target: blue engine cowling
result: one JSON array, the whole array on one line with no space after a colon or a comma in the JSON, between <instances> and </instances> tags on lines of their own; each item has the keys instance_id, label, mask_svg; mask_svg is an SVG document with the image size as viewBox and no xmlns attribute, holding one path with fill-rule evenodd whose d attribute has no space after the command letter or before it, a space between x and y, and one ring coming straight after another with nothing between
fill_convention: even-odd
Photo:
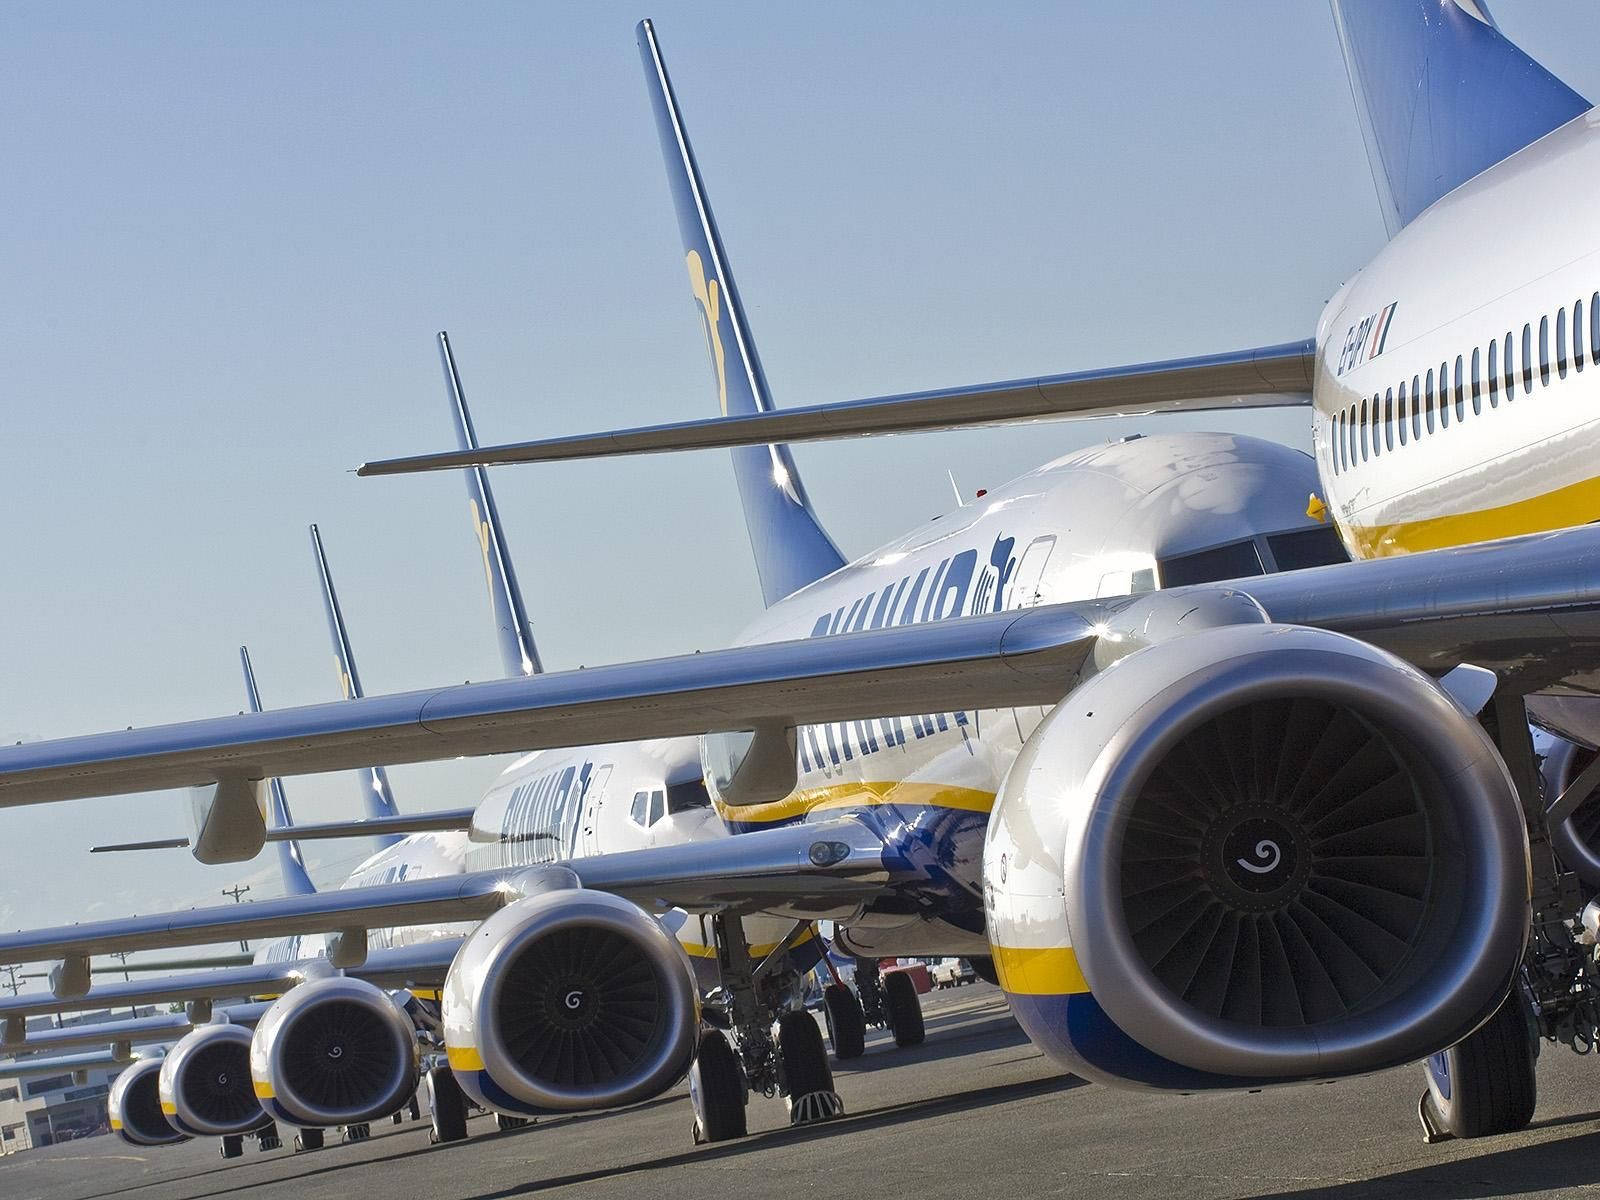
<instances>
[{"instance_id":1,"label":"blue engine cowling","mask_svg":"<svg viewBox=\"0 0 1600 1200\"><path fill-rule=\"evenodd\" d=\"M506 1114L533 1115L617 1107L653 1097L682 1079L692 1062L699 1025L698 995L691 966L678 941L638 905L606 893L569 886L516 901L484 921L463 945L451 967L443 995L443 1021L448 1060L464 1090L477 1103Z\"/></svg>"},{"instance_id":2,"label":"blue engine cowling","mask_svg":"<svg viewBox=\"0 0 1600 1200\"><path fill-rule=\"evenodd\" d=\"M1183 1091L1240 1088L1366 1072L1417 1060L1460 1040L1497 1009L1520 961L1529 921L1527 844L1513 783L1488 736L1432 680L1380 649L1326 630L1259 624L1220 628L1139 648L1072 691L1029 739L1002 786L986 837L984 865L987 927L1002 987L1031 1039L1070 1071L1104 1082Z\"/></svg>"},{"instance_id":3,"label":"blue engine cowling","mask_svg":"<svg viewBox=\"0 0 1600 1200\"><path fill-rule=\"evenodd\" d=\"M412 1020L390 994L363 980L335 975L300 984L280 997L260 1020L250 1045L249 1068L258 1100L275 1118L302 1127L331 1127L364 1123L385 1117L401 1109L417 1090L420 1072L416 1032Z\"/></svg>"},{"instance_id":4,"label":"blue engine cowling","mask_svg":"<svg viewBox=\"0 0 1600 1200\"><path fill-rule=\"evenodd\" d=\"M159 1057L135 1061L124 1069L112 1083L108 1097L108 1111L111 1128L128 1144L144 1147L174 1144L189 1140L189 1136L174 1127L163 1114L159 1090L159 1077L162 1061Z\"/></svg>"},{"instance_id":5,"label":"blue engine cowling","mask_svg":"<svg viewBox=\"0 0 1600 1200\"><path fill-rule=\"evenodd\" d=\"M257 1130L272 1121L254 1095L249 1066L251 1031L239 1025L218 1024L201 1026L180 1039L162 1061L158 1077L161 1112L173 1127L192 1136L233 1136Z\"/></svg>"}]
</instances>

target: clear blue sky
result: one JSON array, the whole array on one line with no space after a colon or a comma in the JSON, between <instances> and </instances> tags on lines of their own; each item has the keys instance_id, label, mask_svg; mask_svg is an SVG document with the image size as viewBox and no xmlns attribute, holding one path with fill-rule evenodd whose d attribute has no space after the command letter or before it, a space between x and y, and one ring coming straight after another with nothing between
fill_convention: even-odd
<instances>
[{"instance_id":1,"label":"clear blue sky","mask_svg":"<svg viewBox=\"0 0 1600 1200\"><path fill-rule=\"evenodd\" d=\"M356 480L359 460L452 445L431 334L449 329L482 437L499 441L711 414L713 399L634 42L634 20L654 16L778 403L799 404L1240 347L1309 336L1323 300L1382 243L1382 228L1330 16L1323 4L711 6L7 4L0 13L0 155L7 166L0 244L5 571L0 598L0 737L32 739L211 715L242 706L234 648L248 641L268 705L316 702L337 695L304 526L321 522L369 692L496 675L482 579L458 478ZM726 644L760 604L726 456L715 454L502 470L494 478L547 665L559 668ZM0 813L0 927L205 901L241 877L268 893L270 871L199 867L183 853L109 863L83 853L89 842L183 832L180 798L144 796ZM800 447L808 488L842 547L855 554L950 506L947 468L971 491L1133 425L1110 421ZM1496 0L1502 27L1583 93L1600 97L1600 15L1590 3ZM488 760L395 770L400 803L413 808L471 803L495 770ZM320 820L354 812L355 782L329 777L288 782L297 816ZM1228 427L1305 444L1303 413L1166 420L1167 427ZM366 848L349 843L314 856L331 881Z\"/></svg>"}]
</instances>

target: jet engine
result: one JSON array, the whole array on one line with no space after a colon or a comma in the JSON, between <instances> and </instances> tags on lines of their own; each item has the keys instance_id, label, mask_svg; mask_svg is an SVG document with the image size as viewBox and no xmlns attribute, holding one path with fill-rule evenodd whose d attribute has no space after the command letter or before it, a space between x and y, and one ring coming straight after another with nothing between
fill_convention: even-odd
<instances>
[{"instance_id":1,"label":"jet engine","mask_svg":"<svg viewBox=\"0 0 1600 1200\"><path fill-rule=\"evenodd\" d=\"M125 1142L137 1146L153 1146L173 1144L189 1140L188 1135L174 1128L163 1115L159 1091L159 1076L163 1061L159 1057L134 1061L120 1073L109 1088L108 1109L111 1127Z\"/></svg>"},{"instance_id":2,"label":"jet engine","mask_svg":"<svg viewBox=\"0 0 1600 1200\"><path fill-rule=\"evenodd\" d=\"M1551 841L1562 862L1575 872L1582 881L1591 887L1600 887L1600 789L1582 801L1568 818L1550 826ZM1535 750L1538 755L1545 803L1550 804L1595 756L1592 752L1568 740L1536 729L1534 733Z\"/></svg>"},{"instance_id":3,"label":"jet engine","mask_svg":"<svg viewBox=\"0 0 1600 1200\"><path fill-rule=\"evenodd\" d=\"M1064 699L1028 741L1001 787L985 843L986 926L1002 985L1033 1041L1077 1074L1110 1082L1189 1091L1342 1076L1417 1060L1461 1040L1496 1009L1515 975L1529 926L1528 847L1513 784L1489 737L1432 680L1380 649L1332 632L1299 626L1233 625L1146 645L1094 676Z\"/></svg>"},{"instance_id":4,"label":"jet engine","mask_svg":"<svg viewBox=\"0 0 1600 1200\"><path fill-rule=\"evenodd\" d=\"M233 1136L257 1130L272 1121L254 1095L249 1068L251 1032L242 1026L227 1024L202 1025L179 1040L162 1061L158 1077L161 1112L173 1127L192 1136Z\"/></svg>"},{"instance_id":5,"label":"jet engine","mask_svg":"<svg viewBox=\"0 0 1600 1200\"><path fill-rule=\"evenodd\" d=\"M331 976L300 984L279 998L257 1024L249 1055L249 1070L262 1106L276 1118L301 1127L330 1127L371 1122L400 1110L414 1094L420 1080L416 1031L411 1019L388 993L365 981L349 977Z\"/></svg>"},{"instance_id":6,"label":"jet engine","mask_svg":"<svg viewBox=\"0 0 1600 1200\"><path fill-rule=\"evenodd\" d=\"M610 894L571 886L526 897L503 908L480 925L456 954L443 993L443 1021L448 1060L472 1100L503 1113L526 1115L617 1107L655 1096L680 1080L692 1064L699 1024L698 995L689 961L676 939L639 906Z\"/></svg>"}]
</instances>

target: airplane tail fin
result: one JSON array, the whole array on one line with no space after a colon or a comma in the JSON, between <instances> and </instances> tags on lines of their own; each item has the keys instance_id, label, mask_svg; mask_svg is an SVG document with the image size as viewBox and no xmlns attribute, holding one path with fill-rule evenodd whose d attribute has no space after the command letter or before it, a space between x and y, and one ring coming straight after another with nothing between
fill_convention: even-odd
<instances>
[{"instance_id":1,"label":"airplane tail fin","mask_svg":"<svg viewBox=\"0 0 1600 1200\"><path fill-rule=\"evenodd\" d=\"M1388 233L1392 236L1441 196L1590 108L1590 104L1504 36L1487 11L1486 0L1330 0Z\"/></svg>"},{"instance_id":2,"label":"airplane tail fin","mask_svg":"<svg viewBox=\"0 0 1600 1200\"><path fill-rule=\"evenodd\" d=\"M296 840L278 842L277 847L285 895L309 895L316 891L306 869L300 845ZM277 777L269 779L269 827L274 829L289 828L293 823L281 782ZM250 658L246 647L240 646L240 654L248 700L251 713L260 713L262 708Z\"/></svg>"},{"instance_id":3,"label":"airplane tail fin","mask_svg":"<svg viewBox=\"0 0 1600 1200\"><path fill-rule=\"evenodd\" d=\"M363 694L343 617L317 525L311 524L310 533L343 696L347 699L360 698ZM363 809L369 818L398 818L399 814L385 770L379 765L360 772ZM396 833L375 838L380 847L392 845L404 836Z\"/></svg>"},{"instance_id":4,"label":"airplane tail fin","mask_svg":"<svg viewBox=\"0 0 1600 1200\"><path fill-rule=\"evenodd\" d=\"M465 474L474 529L483 562L496 628L497 642L507 678L538 674L543 670L514 568L501 528L499 516L484 467L468 467ZM446 331L437 335L445 381L451 400L459 447L464 451L478 449L478 443Z\"/></svg>"},{"instance_id":5,"label":"airplane tail fin","mask_svg":"<svg viewBox=\"0 0 1600 1200\"><path fill-rule=\"evenodd\" d=\"M770 395L651 21L638 24L639 43L685 251L690 284L706 331L722 416L748 416L773 410ZM844 559L814 513L788 448L780 444L733 448L735 472L765 601L768 606L843 565Z\"/></svg>"}]
</instances>

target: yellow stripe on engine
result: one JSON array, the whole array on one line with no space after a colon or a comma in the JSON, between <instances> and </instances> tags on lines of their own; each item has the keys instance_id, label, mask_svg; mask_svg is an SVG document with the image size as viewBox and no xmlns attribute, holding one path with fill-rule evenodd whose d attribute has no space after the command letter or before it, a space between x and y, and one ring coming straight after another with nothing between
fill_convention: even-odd
<instances>
[{"instance_id":1,"label":"yellow stripe on engine","mask_svg":"<svg viewBox=\"0 0 1600 1200\"><path fill-rule=\"evenodd\" d=\"M162 1100L160 1107L163 1114L167 1116L174 1116L177 1112L175 1105Z\"/></svg>"},{"instance_id":2,"label":"yellow stripe on engine","mask_svg":"<svg viewBox=\"0 0 1600 1200\"><path fill-rule=\"evenodd\" d=\"M1032 948L991 947L1000 985L1006 992L1022 995L1054 995L1086 993L1090 990L1072 947Z\"/></svg>"},{"instance_id":3,"label":"yellow stripe on engine","mask_svg":"<svg viewBox=\"0 0 1600 1200\"><path fill-rule=\"evenodd\" d=\"M122 1122L113 1116L110 1120L110 1129L114 1132L118 1132L122 1130Z\"/></svg>"},{"instance_id":4,"label":"yellow stripe on engine","mask_svg":"<svg viewBox=\"0 0 1600 1200\"><path fill-rule=\"evenodd\" d=\"M473 1046L447 1045L447 1059L451 1068L456 1071L465 1072L483 1071L485 1067L479 1050Z\"/></svg>"},{"instance_id":5,"label":"yellow stripe on engine","mask_svg":"<svg viewBox=\"0 0 1600 1200\"><path fill-rule=\"evenodd\" d=\"M995 799L994 792L958 786L923 782L884 781L850 783L800 790L779 801L747 805L729 805L719 801L715 807L723 818L740 822L774 822L794 819L816 810L901 804L910 807L937 807L984 813L992 811Z\"/></svg>"},{"instance_id":6,"label":"yellow stripe on engine","mask_svg":"<svg viewBox=\"0 0 1600 1200\"><path fill-rule=\"evenodd\" d=\"M269 1081L265 1082L258 1080L254 1080L253 1085L254 1093L258 1099L275 1099L275 1094L274 1090Z\"/></svg>"},{"instance_id":7,"label":"yellow stripe on engine","mask_svg":"<svg viewBox=\"0 0 1600 1200\"><path fill-rule=\"evenodd\" d=\"M1491 540L1586 524L1600 518L1600 478L1593 478L1501 506L1405 522L1377 525L1342 524L1355 544L1360 558L1375 558Z\"/></svg>"}]
</instances>

